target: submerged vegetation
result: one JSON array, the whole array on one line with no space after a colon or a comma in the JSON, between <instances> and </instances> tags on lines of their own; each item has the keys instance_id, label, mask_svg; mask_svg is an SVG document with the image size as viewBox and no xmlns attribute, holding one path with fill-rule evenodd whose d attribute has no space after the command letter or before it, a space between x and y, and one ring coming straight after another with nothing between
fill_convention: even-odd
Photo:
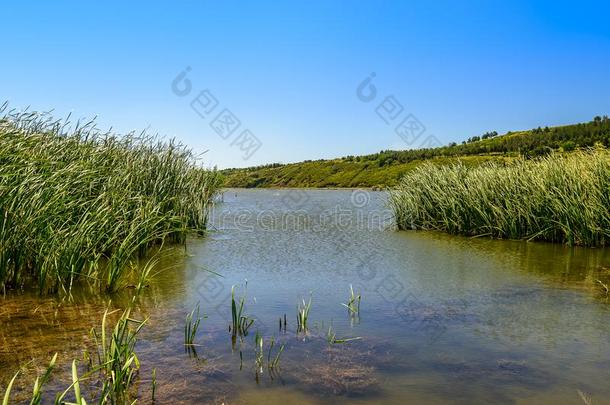
<instances>
[{"instance_id":1,"label":"submerged vegetation","mask_svg":"<svg viewBox=\"0 0 610 405\"><path fill-rule=\"evenodd\" d=\"M610 241L610 152L602 148L565 154L554 154L536 159L519 159L509 164L492 163L476 168L469 168L459 164L442 167L427 164L405 176L398 187L390 193L390 199L399 229L421 229L445 231L450 233L477 236L489 236L500 238L538 240L588 246L606 246Z\"/></svg>"},{"instance_id":2,"label":"submerged vegetation","mask_svg":"<svg viewBox=\"0 0 610 405\"><path fill-rule=\"evenodd\" d=\"M98 283L102 289L112 291L118 288L121 277L137 267L137 259L144 256L150 247L167 242L184 242L188 232L203 233L206 228L209 203L221 185L219 172L202 169L192 151L173 141L164 142L154 136L130 134L123 136L97 130L94 122L78 123L71 128L69 122L53 120L48 114L8 112L5 104L0 110L0 243L0 287L18 287L29 281L37 284L41 292L68 291L75 282L84 279Z\"/></svg>"},{"instance_id":3,"label":"submerged vegetation","mask_svg":"<svg viewBox=\"0 0 610 405\"><path fill-rule=\"evenodd\" d=\"M92 348L83 351L84 364L80 366L76 360L71 361L70 380L65 379L53 382L54 404L119 404L134 403L142 397L142 386L140 356L135 352L141 331L149 322L149 317L139 321L132 316L132 311L137 309L137 296L134 296L126 310L105 310L102 317L100 329L94 327L89 332ZM255 379L257 384L265 369L271 380L281 375L281 359L287 345L285 337L280 340L271 335L266 343L264 336L257 330L253 340ZM298 341L318 344L326 340L329 346L361 340L361 337L339 338L330 326L325 337L308 331L308 324L312 302L310 297L309 301L302 300L298 307L298 330L296 336ZM245 294L240 299L235 299L235 286L232 286L232 316L238 326L232 329L232 345L235 338L233 331L238 331L240 342L247 348L247 332L255 320L244 315ZM184 329L184 343L190 358L199 361L193 346L201 320L199 303L187 314ZM52 358L44 373L38 375L34 381L30 404L42 404L44 387L49 383L56 366L58 356L57 352ZM323 366L326 372L337 373L337 383L351 382L354 365L345 363L342 370L331 370L327 365ZM9 382L2 396L4 405L10 403L14 383L22 375L21 368ZM153 403L157 392L157 368L151 368L150 393ZM243 362L243 354L240 346L239 357L241 371ZM306 333L311 339L300 339L300 332ZM29 394L20 389L20 399ZM352 289L352 296L355 302L359 300Z\"/></svg>"},{"instance_id":4,"label":"submerged vegetation","mask_svg":"<svg viewBox=\"0 0 610 405\"><path fill-rule=\"evenodd\" d=\"M133 403L136 394L131 391L139 375L140 363L135 350L137 336L148 320L139 321L130 317L131 310L127 309L120 316L111 332L107 333L108 318L112 313L106 310L102 318L102 324L100 334L93 328L91 334L95 343L97 364L89 363L87 372L79 376L76 359L72 361L71 370L71 384L63 391L57 393L53 403L57 405L71 403L82 405L89 403L105 404L109 403L116 404ZM42 404L42 394L44 386L48 383L55 368L57 359L57 352L51 360L43 375L35 380L30 404ZM8 405L10 401L12 386L19 375L18 371L7 387L3 399L3 405ZM82 390L84 383L91 381L93 390L87 401ZM71 391L75 402L66 402ZM153 373L153 387L157 386Z\"/></svg>"}]
</instances>

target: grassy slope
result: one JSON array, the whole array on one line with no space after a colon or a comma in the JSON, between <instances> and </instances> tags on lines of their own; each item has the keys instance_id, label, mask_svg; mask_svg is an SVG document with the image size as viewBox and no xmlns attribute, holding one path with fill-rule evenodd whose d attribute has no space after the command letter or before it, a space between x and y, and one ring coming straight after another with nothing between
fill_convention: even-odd
<instances>
[{"instance_id":1,"label":"grassy slope","mask_svg":"<svg viewBox=\"0 0 610 405\"><path fill-rule=\"evenodd\" d=\"M597 143L607 146L610 140L610 121L605 118L600 121L550 128L514 132L474 142L423 150L399 151L383 151L376 154L327 160L308 161L286 165L277 164L259 167L240 169L228 169L223 171L226 187L376 187L395 186L403 175L426 162L442 165L461 162L467 166L475 166L491 160L496 161L513 158L520 155L540 155L552 150L592 146Z\"/></svg>"},{"instance_id":2,"label":"grassy slope","mask_svg":"<svg viewBox=\"0 0 610 405\"><path fill-rule=\"evenodd\" d=\"M262 168L250 171L243 170L225 171L225 187L244 187L249 188L260 187L374 187L395 186L403 175L417 167L426 161L441 165L459 161L468 166L475 166L487 161L503 159L502 155L490 155L455 157L437 157L426 160L418 160L386 166L380 166L372 161L348 161L340 159L295 163L278 167Z\"/></svg>"}]
</instances>

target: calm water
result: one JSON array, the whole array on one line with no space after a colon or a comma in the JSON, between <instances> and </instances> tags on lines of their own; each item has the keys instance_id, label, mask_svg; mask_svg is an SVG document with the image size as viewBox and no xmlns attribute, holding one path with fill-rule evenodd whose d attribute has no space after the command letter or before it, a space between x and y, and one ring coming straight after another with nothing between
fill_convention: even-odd
<instances>
[{"instance_id":1,"label":"calm water","mask_svg":"<svg viewBox=\"0 0 610 405\"><path fill-rule=\"evenodd\" d=\"M141 403L150 403L151 368L157 368L157 403L293 404L378 403L396 404L413 403L584 403L577 391L591 394L594 404L610 403L610 304L595 280L610 280L609 250L572 248L546 244L452 237L433 233L393 231L384 194L346 191L258 190L230 190L214 209L211 234L207 238L190 240L186 250L177 247L166 252L160 268L164 269L137 301L137 316L150 318L137 347L142 365L138 390ZM61 366L50 385L49 392L65 386L71 359L82 359L83 346L90 345L89 328L98 326L106 304L119 308L129 302L133 290L125 290L112 297L96 297L83 288L76 290L72 299L40 298L33 294L9 292L0 303L0 392L18 368L34 358L34 362L26 365L15 390L16 398L31 390L37 365L42 366L58 351ZM257 320L246 339L232 343L228 328L230 317L230 286L238 285L238 295L244 293L247 279L246 313ZM264 335L266 348L271 337L286 345L278 372L255 373L254 330ZM184 351L183 340L184 316L199 302L207 318L202 321L195 354ZM297 335L295 322L297 302L312 297L309 333ZM360 317L351 316L341 303L348 300L350 283L362 296ZM330 325L339 337L361 337L349 343L329 345L325 336ZM279 331L277 320L287 314L287 332Z\"/></svg>"}]
</instances>

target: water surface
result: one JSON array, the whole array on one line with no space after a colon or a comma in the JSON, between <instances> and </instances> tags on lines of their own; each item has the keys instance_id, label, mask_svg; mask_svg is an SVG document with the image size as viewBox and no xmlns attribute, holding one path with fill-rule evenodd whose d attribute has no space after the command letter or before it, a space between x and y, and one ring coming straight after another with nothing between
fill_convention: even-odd
<instances>
[{"instance_id":1,"label":"water surface","mask_svg":"<svg viewBox=\"0 0 610 405\"><path fill-rule=\"evenodd\" d=\"M160 273L136 302L136 315L150 318L137 348L142 366L137 390L143 403L150 402L151 368L157 368L157 403L281 404L390 403L584 403L578 391L591 395L595 404L610 403L610 358L609 303L596 280L609 281L609 250L576 248L548 244L455 237L434 233L394 231L383 193L345 190L228 190L213 211L210 234L206 238L189 240L187 246L165 250ZM29 392L38 366L42 367L55 352L59 352L60 369L48 388L52 391L64 386L71 359L81 359L84 346L91 347L90 328L98 325L106 305L121 308L130 302L133 292L128 288L113 296L99 297L80 287L71 298L42 298L30 292L8 292L0 307L0 386L4 388L18 367L31 360L15 388L17 397ZM232 342L229 330L231 285L238 285L238 296L245 292L247 279L246 313L256 319L249 336ZM256 373L253 343L256 330L269 342L271 337L285 346L279 371ZM196 355L183 347L184 317L198 302L206 315L197 338ZM309 333L296 333L296 308L299 300L312 298ZM362 297L360 316L351 316L342 303L348 300L350 284ZM361 337L349 343L328 345L326 334L330 325L338 337ZM278 322L286 313L287 331L279 331Z\"/></svg>"}]
</instances>

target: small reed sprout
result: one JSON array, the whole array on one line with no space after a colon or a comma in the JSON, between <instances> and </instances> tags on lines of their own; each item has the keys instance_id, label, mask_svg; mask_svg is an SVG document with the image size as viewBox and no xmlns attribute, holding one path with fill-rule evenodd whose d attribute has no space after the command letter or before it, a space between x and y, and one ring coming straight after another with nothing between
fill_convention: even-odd
<instances>
[{"instance_id":1,"label":"small reed sprout","mask_svg":"<svg viewBox=\"0 0 610 405\"><path fill-rule=\"evenodd\" d=\"M346 307L351 315L355 316L359 315L360 309L361 298L361 294L355 295L353 287L350 283L350 296L347 303L342 303L342 305Z\"/></svg>"},{"instance_id":2,"label":"small reed sprout","mask_svg":"<svg viewBox=\"0 0 610 405\"><path fill-rule=\"evenodd\" d=\"M44 385L49 381L57 360L57 353L55 353L50 362L44 373L41 377L37 377L35 381L32 395L32 399L29 405L40 405L42 400L42 394Z\"/></svg>"},{"instance_id":3,"label":"small reed sprout","mask_svg":"<svg viewBox=\"0 0 610 405\"><path fill-rule=\"evenodd\" d=\"M273 336L270 340L269 346L267 350L267 357L266 368L271 372L280 368L280 359L286 345L281 344L274 356L273 352L276 345L275 339ZM255 362L257 374L262 373L265 365L264 346L264 339L262 335L261 336L257 330L255 337Z\"/></svg>"},{"instance_id":4,"label":"small reed sprout","mask_svg":"<svg viewBox=\"0 0 610 405\"><path fill-rule=\"evenodd\" d=\"M263 347L264 345L264 340L262 336L260 335L258 331L257 330L255 337L255 361L257 373L261 372L263 371L264 355Z\"/></svg>"},{"instance_id":5,"label":"small reed sprout","mask_svg":"<svg viewBox=\"0 0 610 405\"><path fill-rule=\"evenodd\" d=\"M362 337L344 338L337 338L335 331L332 329L332 325L330 325L328 330L327 333L327 341L329 345L339 344L343 344L351 341L360 340L361 338Z\"/></svg>"},{"instance_id":6,"label":"small reed sprout","mask_svg":"<svg viewBox=\"0 0 610 405\"><path fill-rule=\"evenodd\" d=\"M193 346L196 335L201 321L200 312L200 307L199 302L194 309L186 316L186 320L184 330L184 342L185 346Z\"/></svg>"},{"instance_id":7,"label":"small reed sprout","mask_svg":"<svg viewBox=\"0 0 610 405\"><path fill-rule=\"evenodd\" d=\"M284 344L281 344L275 356L272 359L272 355L273 349L275 345L275 340L272 336L270 343L270 346L268 352L267 360L268 368L271 370L278 368L279 368L280 364L280 358L285 346Z\"/></svg>"},{"instance_id":8,"label":"small reed sprout","mask_svg":"<svg viewBox=\"0 0 610 405\"><path fill-rule=\"evenodd\" d=\"M151 280L155 275L157 273L153 273L153 271L159 263L159 258L156 256L154 256L143 265L138 274L137 282L135 286L135 294L138 295L141 293L144 288L148 287Z\"/></svg>"},{"instance_id":9,"label":"small reed sprout","mask_svg":"<svg viewBox=\"0 0 610 405\"><path fill-rule=\"evenodd\" d=\"M100 336L93 328L92 333L98 349L97 353L100 376L102 383L100 398L102 402L107 401L113 403L125 401L129 399L128 391L139 372L140 364L135 348L137 336L146 323L146 319L141 321L130 318L130 310L126 309L122 314L110 333L107 333L107 319L110 314L107 309L103 316Z\"/></svg>"},{"instance_id":10,"label":"small reed sprout","mask_svg":"<svg viewBox=\"0 0 610 405\"><path fill-rule=\"evenodd\" d=\"M9 405L11 391L14 383L19 374L19 370L13 377L9 383L6 389L3 399L2 405Z\"/></svg>"},{"instance_id":11,"label":"small reed sprout","mask_svg":"<svg viewBox=\"0 0 610 405\"><path fill-rule=\"evenodd\" d=\"M283 321L281 316L279 319L279 331L282 332L280 331L286 332L287 326L287 318L285 313L283 316Z\"/></svg>"},{"instance_id":12,"label":"small reed sprout","mask_svg":"<svg viewBox=\"0 0 610 405\"><path fill-rule=\"evenodd\" d=\"M231 293L231 302L232 320L232 324L230 329L233 336L247 336L248 331L254 322L254 319L249 317L244 314L245 298L245 294L236 301L235 294L235 286L232 286ZM247 288L247 282L246 284L246 290Z\"/></svg>"},{"instance_id":13,"label":"small reed sprout","mask_svg":"<svg viewBox=\"0 0 610 405\"><path fill-rule=\"evenodd\" d=\"M299 303L297 307L297 332L306 332L308 328L308 324L309 314L311 308L312 302L311 296L307 304L303 298L302 303Z\"/></svg>"}]
</instances>

